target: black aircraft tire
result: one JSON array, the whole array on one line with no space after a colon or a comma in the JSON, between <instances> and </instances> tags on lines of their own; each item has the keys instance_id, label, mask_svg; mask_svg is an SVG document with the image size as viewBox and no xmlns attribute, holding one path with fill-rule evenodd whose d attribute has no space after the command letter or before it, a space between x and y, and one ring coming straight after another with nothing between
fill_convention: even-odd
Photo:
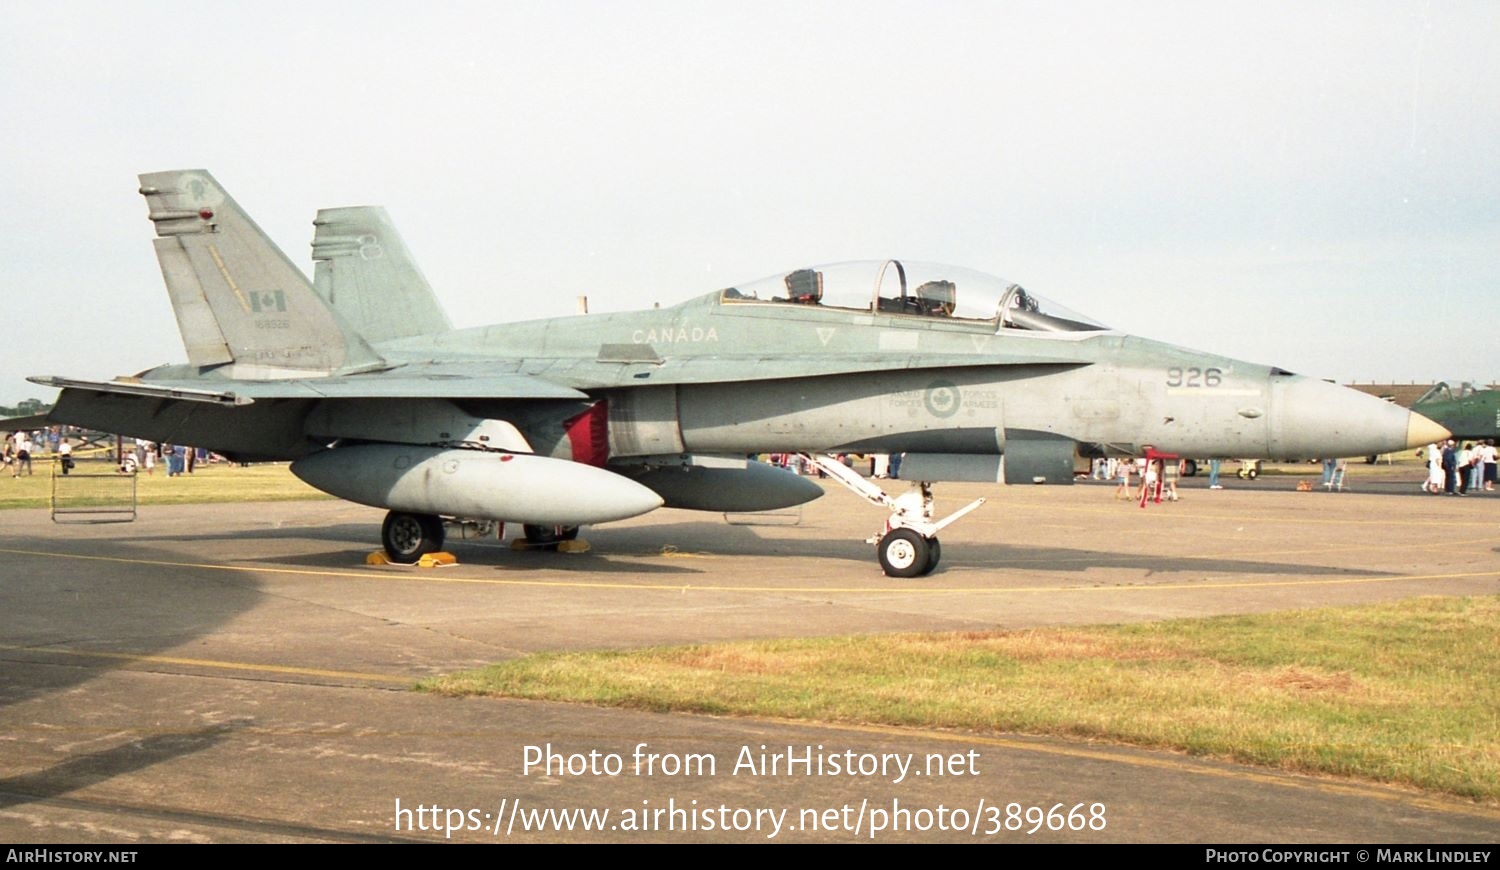
<instances>
[{"instance_id":1,"label":"black aircraft tire","mask_svg":"<svg viewBox=\"0 0 1500 870\"><path fill-rule=\"evenodd\" d=\"M439 551L443 541L443 526L440 517L392 511L387 514L382 526L381 537L383 548L391 562L399 564L415 564L422 556Z\"/></svg>"},{"instance_id":2,"label":"black aircraft tire","mask_svg":"<svg viewBox=\"0 0 1500 870\"><path fill-rule=\"evenodd\" d=\"M923 575L929 571L930 541L912 529L896 528L885 534L881 539L877 548L880 565L887 576L901 578L911 578Z\"/></svg>"},{"instance_id":3,"label":"black aircraft tire","mask_svg":"<svg viewBox=\"0 0 1500 870\"><path fill-rule=\"evenodd\" d=\"M929 551L925 569L922 573L922 577L931 574L937 566L941 557L941 548L940 541L935 537L927 540Z\"/></svg>"},{"instance_id":4,"label":"black aircraft tire","mask_svg":"<svg viewBox=\"0 0 1500 870\"><path fill-rule=\"evenodd\" d=\"M1188 459L1183 461L1182 475L1186 477L1191 477L1196 476L1198 469L1197 461L1192 459Z\"/></svg>"},{"instance_id":5,"label":"black aircraft tire","mask_svg":"<svg viewBox=\"0 0 1500 870\"><path fill-rule=\"evenodd\" d=\"M553 551L557 550L561 542L575 540L579 533L579 526L562 526L532 525L523 525L523 537L532 548Z\"/></svg>"}]
</instances>

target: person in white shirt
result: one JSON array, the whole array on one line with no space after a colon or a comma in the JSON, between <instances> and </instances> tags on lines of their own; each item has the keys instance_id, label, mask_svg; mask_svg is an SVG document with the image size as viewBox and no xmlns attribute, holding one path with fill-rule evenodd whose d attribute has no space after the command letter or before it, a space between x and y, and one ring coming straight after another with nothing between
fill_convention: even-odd
<instances>
[{"instance_id":1,"label":"person in white shirt","mask_svg":"<svg viewBox=\"0 0 1500 870\"><path fill-rule=\"evenodd\" d=\"M1428 468L1428 478L1423 487L1430 493L1439 494L1444 490L1444 473L1442 467L1442 448L1438 443L1429 445L1427 454Z\"/></svg>"},{"instance_id":2,"label":"person in white shirt","mask_svg":"<svg viewBox=\"0 0 1500 870\"><path fill-rule=\"evenodd\" d=\"M16 449L15 476L19 478L23 465L27 476L33 475L32 467L31 454L33 444L28 433L22 432L16 435Z\"/></svg>"}]
</instances>

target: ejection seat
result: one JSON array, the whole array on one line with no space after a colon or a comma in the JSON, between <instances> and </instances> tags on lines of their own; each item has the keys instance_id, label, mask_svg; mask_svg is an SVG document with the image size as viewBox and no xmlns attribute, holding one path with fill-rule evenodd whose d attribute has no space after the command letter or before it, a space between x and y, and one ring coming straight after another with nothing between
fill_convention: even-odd
<instances>
[{"instance_id":1,"label":"ejection seat","mask_svg":"<svg viewBox=\"0 0 1500 870\"><path fill-rule=\"evenodd\" d=\"M788 291L788 297L785 301L799 304L820 305L823 294L823 277L822 273L812 269L800 269L787 274L784 280Z\"/></svg>"}]
</instances>

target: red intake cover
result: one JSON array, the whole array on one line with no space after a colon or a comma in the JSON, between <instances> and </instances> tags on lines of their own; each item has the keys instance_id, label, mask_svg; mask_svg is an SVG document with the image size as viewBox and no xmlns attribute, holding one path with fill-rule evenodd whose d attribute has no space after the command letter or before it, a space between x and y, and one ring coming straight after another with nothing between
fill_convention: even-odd
<instances>
[{"instance_id":1,"label":"red intake cover","mask_svg":"<svg viewBox=\"0 0 1500 870\"><path fill-rule=\"evenodd\" d=\"M609 457L609 449L607 425L607 406L604 400L595 403L586 411L566 421L564 425L570 441L573 461L598 467L604 467Z\"/></svg>"}]
</instances>

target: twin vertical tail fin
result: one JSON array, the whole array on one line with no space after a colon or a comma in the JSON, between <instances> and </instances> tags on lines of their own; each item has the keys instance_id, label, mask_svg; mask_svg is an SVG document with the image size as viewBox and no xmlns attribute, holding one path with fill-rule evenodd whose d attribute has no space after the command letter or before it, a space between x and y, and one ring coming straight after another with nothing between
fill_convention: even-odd
<instances>
[{"instance_id":1,"label":"twin vertical tail fin","mask_svg":"<svg viewBox=\"0 0 1500 870\"><path fill-rule=\"evenodd\" d=\"M249 379L299 378L348 373L383 367L383 359L314 290L305 277L206 170L190 170L144 174L139 179L157 235L154 244L190 361L201 369L228 365L230 377Z\"/></svg>"},{"instance_id":2,"label":"twin vertical tail fin","mask_svg":"<svg viewBox=\"0 0 1500 870\"><path fill-rule=\"evenodd\" d=\"M323 209L317 213L312 247L315 264L314 289L349 325L368 341L375 342L446 332L453 328L384 209L367 206Z\"/></svg>"}]
</instances>

